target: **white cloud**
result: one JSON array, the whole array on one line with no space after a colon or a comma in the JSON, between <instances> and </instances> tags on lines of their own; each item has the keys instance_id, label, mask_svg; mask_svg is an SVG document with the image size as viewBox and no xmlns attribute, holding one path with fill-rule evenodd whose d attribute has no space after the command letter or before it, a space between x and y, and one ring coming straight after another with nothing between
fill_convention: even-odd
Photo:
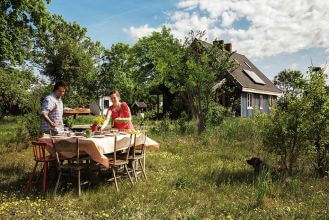
<instances>
[{"instance_id":1,"label":"white cloud","mask_svg":"<svg viewBox=\"0 0 329 220\"><path fill-rule=\"evenodd\" d=\"M176 11L168 15L169 17L168 21L165 25L171 28L175 36L182 38L191 30L206 30L208 40L225 38L232 42L234 49L250 57L257 58L276 55L284 52L291 53L310 48L323 48L329 56L329 25L327 25L329 18L329 1L317 0L297 0L293 1L281 0L179 0ZM158 27L149 27L147 24L139 27L131 27L124 30L136 39L149 34L153 31L159 30L162 25ZM250 25L247 29L238 29L232 24L242 18L244 18L249 21Z\"/></svg>"},{"instance_id":2,"label":"white cloud","mask_svg":"<svg viewBox=\"0 0 329 220\"><path fill-rule=\"evenodd\" d=\"M128 28L124 28L123 31L130 34L133 38L137 38L137 39L142 37L150 35L153 32L157 32L161 30L161 27L153 28L148 26L148 24L145 24L145 25L138 27L136 27L132 26L127 29Z\"/></svg>"}]
</instances>

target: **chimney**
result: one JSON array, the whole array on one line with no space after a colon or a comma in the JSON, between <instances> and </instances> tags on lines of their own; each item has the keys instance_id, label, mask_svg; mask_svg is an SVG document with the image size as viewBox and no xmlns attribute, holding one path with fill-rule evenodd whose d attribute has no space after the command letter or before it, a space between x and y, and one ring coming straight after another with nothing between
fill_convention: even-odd
<instances>
[{"instance_id":1,"label":"chimney","mask_svg":"<svg viewBox=\"0 0 329 220\"><path fill-rule=\"evenodd\" d=\"M226 49L228 52L232 52L232 43L228 43L224 44L225 51Z\"/></svg>"},{"instance_id":2,"label":"chimney","mask_svg":"<svg viewBox=\"0 0 329 220\"><path fill-rule=\"evenodd\" d=\"M222 40L214 40L213 43L213 45L222 49L224 48L224 41Z\"/></svg>"}]
</instances>

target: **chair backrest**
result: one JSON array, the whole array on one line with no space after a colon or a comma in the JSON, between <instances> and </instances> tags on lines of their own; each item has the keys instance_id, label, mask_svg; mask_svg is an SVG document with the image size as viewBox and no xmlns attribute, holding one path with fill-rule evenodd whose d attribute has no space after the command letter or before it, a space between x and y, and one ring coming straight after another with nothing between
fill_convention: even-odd
<instances>
[{"instance_id":1,"label":"chair backrest","mask_svg":"<svg viewBox=\"0 0 329 220\"><path fill-rule=\"evenodd\" d=\"M143 155L145 152L145 144L147 136L147 132L145 130L141 130L140 133L142 140L139 139L138 143L137 140L137 134L134 134L133 141L134 139L131 152L133 159L135 159L136 155Z\"/></svg>"},{"instance_id":2,"label":"chair backrest","mask_svg":"<svg viewBox=\"0 0 329 220\"><path fill-rule=\"evenodd\" d=\"M35 141L33 141L32 144L34 157L36 161L39 160L45 160L46 154L46 148L47 144L43 142Z\"/></svg>"},{"instance_id":3,"label":"chair backrest","mask_svg":"<svg viewBox=\"0 0 329 220\"><path fill-rule=\"evenodd\" d=\"M130 137L125 137L122 139L120 139L120 148L118 148L118 137L117 133L115 136L114 143L114 152L113 157L114 161L113 161L115 166L116 164L117 156L117 152L123 150L124 150L123 156L124 154L124 160L127 161L128 161L130 150L132 138L132 135L128 136Z\"/></svg>"},{"instance_id":4,"label":"chair backrest","mask_svg":"<svg viewBox=\"0 0 329 220\"><path fill-rule=\"evenodd\" d=\"M73 137L73 138L57 140L56 139L52 139L52 141L56 154L56 158L58 163L59 161L59 154L62 152L69 152L75 154L76 154L77 159L77 163L79 163L79 149L80 151L79 144L79 138L75 137Z\"/></svg>"}]
</instances>

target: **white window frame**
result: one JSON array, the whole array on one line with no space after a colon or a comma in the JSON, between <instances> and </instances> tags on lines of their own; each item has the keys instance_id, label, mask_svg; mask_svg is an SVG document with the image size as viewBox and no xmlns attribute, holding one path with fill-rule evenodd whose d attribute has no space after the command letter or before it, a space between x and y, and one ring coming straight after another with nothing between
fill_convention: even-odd
<instances>
[{"instance_id":1,"label":"white window frame","mask_svg":"<svg viewBox=\"0 0 329 220\"><path fill-rule=\"evenodd\" d=\"M259 95L259 109L263 109L264 101L263 95Z\"/></svg>"},{"instance_id":2,"label":"white window frame","mask_svg":"<svg viewBox=\"0 0 329 220\"><path fill-rule=\"evenodd\" d=\"M251 93L247 93L247 109L253 109L253 94Z\"/></svg>"}]
</instances>

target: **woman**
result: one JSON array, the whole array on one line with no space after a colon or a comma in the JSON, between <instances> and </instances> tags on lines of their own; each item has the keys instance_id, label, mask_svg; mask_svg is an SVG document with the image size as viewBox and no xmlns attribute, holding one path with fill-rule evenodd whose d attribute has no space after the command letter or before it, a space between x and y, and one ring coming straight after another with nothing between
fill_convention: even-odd
<instances>
[{"instance_id":1,"label":"woman","mask_svg":"<svg viewBox=\"0 0 329 220\"><path fill-rule=\"evenodd\" d=\"M133 126L131 122L131 114L130 110L128 106L125 102L120 102L120 95L118 91L115 90L110 93L110 97L113 104L108 110L106 116L106 118L101 128L102 131L108 124L111 117L114 125L114 128L121 129L133 129ZM124 118L128 120L128 121L123 122L119 121L116 121L117 118Z\"/></svg>"}]
</instances>

